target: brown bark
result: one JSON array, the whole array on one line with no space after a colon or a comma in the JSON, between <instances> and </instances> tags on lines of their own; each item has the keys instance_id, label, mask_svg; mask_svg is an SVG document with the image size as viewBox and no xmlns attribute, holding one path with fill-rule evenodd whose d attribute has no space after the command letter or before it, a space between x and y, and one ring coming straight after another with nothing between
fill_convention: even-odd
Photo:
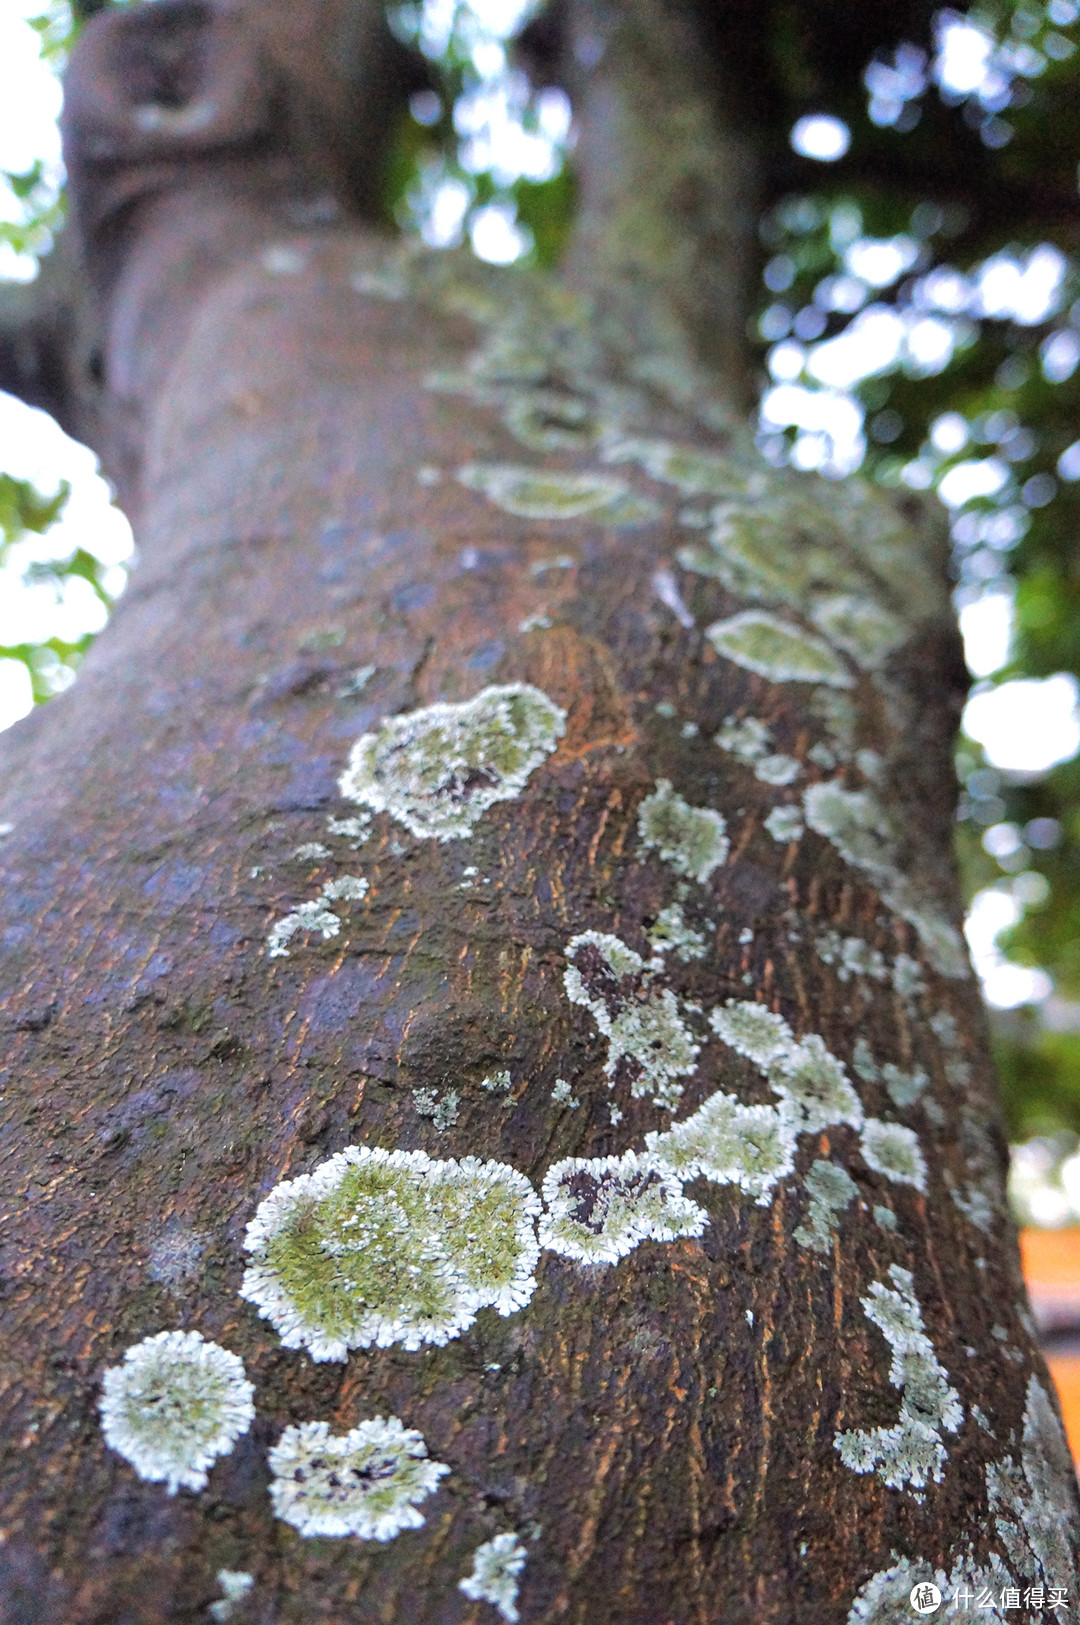
<instances>
[{"instance_id":1,"label":"brown bark","mask_svg":"<svg viewBox=\"0 0 1080 1625\"><path fill-rule=\"evenodd\" d=\"M896 1560L1073 1585L1068 1475L1024 1451L1031 1382L1047 1380L1024 1310L977 986L932 946L931 913L959 918L949 863L957 655L937 542L920 520L891 564L872 533L884 510L877 499L755 475L675 339L666 378L598 341L587 304L538 281L399 254L354 220L295 223L327 188L343 209L356 197L348 163L323 141L344 105L328 41L336 12L295 1L209 13L175 8L193 33L169 72L194 75L158 102L164 5L93 24L69 85L71 171L105 342L95 434L121 484L142 561L76 687L5 737L1 1606L6 1621L157 1625L206 1619L220 1568L253 1575L238 1622L484 1622L499 1617L458 1584L480 1543L513 1531L527 1548L519 1598L522 1619L620 1625L841 1625L858 1591ZM281 1180L309 1172L348 1144L497 1159L526 1174L535 1188L561 1158L611 1157L671 1128L631 1064L604 1075L609 1048L563 982L573 937L589 931L613 934L646 961L657 921L675 902L703 940L703 958L667 952L635 989L673 991L700 1048L674 1119L683 1121L719 1090L775 1109L767 1082L705 1016L737 999L777 1012L845 1064L867 1115L911 1128L927 1164L925 1191L874 1168L853 1120L800 1134L794 1168L758 1203L736 1184L694 1179L686 1191L709 1214L704 1230L676 1241L645 1240L616 1263L587 1265L545 1249L529 1302L505 1319L486 1309L453 1339L409 1353L399 1345L318 1364L281 1340L238 1294L256 1204ZM873 586L903 636L877 666L832 652L849 689L775 680L723 656L704 629L762 605L674 557L706 533L680 520L711 497L682 494L631 441L678 443L721 458L778 570L798 573L809 549L844 592L845 568ZM354 740L388 719L498 685L529 683L567 712L558 746L468 837L446 842L379 811L358 851L327 827L357 811L336 787ZM177 1326L240 1354L256 1389L257 1418L204 1488L171 1497L104 1445L97 1410L102 1373L142 1338ZM304 1537L275 1517L266 1453L286 1425L321 1419L343 1434L365 1417L398 1415L449 1468L421 1526L386 1542ZM845 1460L838 1434L896 1424L902 1398L866 1303L909 1270L935 1357L962 1407L939 1482L893 1486ZM888 874L814 831L779 840L765 823L781 804L798 809L809 786L878 787L895 830ZM622 516L515 514L457 475L474 464L624 481ZM722 812L732 850L701 882L642 837L642 806L668 780L690 806ZM273 926L329 881L362 873L368 893L339 911L337 936L298 929L286 957L267 956ZM750 716L800 777L786 786L751 753L713 744L721 726ZM814 1161L832 1160L858 1192L811 1244ZM201 125L158 119L152 142L130 108L133 61L151 76L149 103L213 109ZM538 450L536 424L617 420L621 462L611 440ZM820 640L820 583L798 605L776 588L787 625ZM1028 1510L1025 1536L1001 1533L1000 1475L1020 1475L1012 1514ZM439 1130L413 1091L458 1095L457 1119ZM900 1106L886 1065L929 1076L919 1099ZM1059 1521L1058 1548L1033 1533L1040 1517Z\"/></svg>"}]
</instances>

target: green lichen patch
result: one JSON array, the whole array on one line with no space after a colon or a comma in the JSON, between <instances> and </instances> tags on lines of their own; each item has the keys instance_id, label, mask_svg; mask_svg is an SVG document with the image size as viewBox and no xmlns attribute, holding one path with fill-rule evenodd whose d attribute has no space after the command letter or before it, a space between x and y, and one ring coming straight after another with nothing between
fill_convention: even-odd
<instances>
[{"instance_id":1,"label":"green lichen patch","mask_svg":"<svg viewBox=\"0 0 1080 1625\"><path fill-rule=\"evenodd\" d=\"M857 1186L844 1169L830 1161L818 1160L813 1163L804 1180L809 1202L806 1219L794 1232L795 1239L803 1246L824 1252L830 1248L838 1217L858 1194Z\"/></svg>"},{"instance_id":2,"label":"green lichen patch","mask_svg":"<svg viewBox=\"0 0 1080 1625\"><path fill-rule=\"evenodd\" d=\"M892 1287L878 1281L872 1284L867 1295L860 1300L865 1314L882 1332L893 1351L888 1381L901 1392L900 1416L894 1426L839 1432L833 1442L845 1465L858 1474L874 1472L889 1486L899 1488L910 1485L919 1490L929 1481L940 1482L946 1457L943 1432L957 1433L964 1416L960 1401L926 1334L910 1271L893 1264L889 1271Z\"/></svg>"},{"instance_id":3,"label":"green lichen patch","mask_svg":"<svg viewBox=\"0 0 1080 1625\"><path fill-rule=\"evenodd\" d=\"M775 682L799 682L818 683L840 688L853 687L853 678L845 665L823 640L803 630L794 623L763 610L748 610L707 627L705 634L717 652L742 667Z\"/></svg>"},{"instance_id":4,"label":"green lichen patch","mask_svg":"<svg viewBox=\"0 0 1080 1625\"><path fill-rule=\"evenodd\" d=\"M846 1123L857 1128L863 1123L863 1106L840 1061L830 1053L819 1035L811 1034L779 1057L768 1070L769 1082L775 1092L790 1103L792 1114L806 1131L817 1132L832 1124Z\"/></svg>"},{"instance_id":5,"label":"green lichen patch","mask_svg":"<svg viewBox=\"0 0 1080 1625\"><path fill-rule=\"evenodd\" d=\"M405 1427L397 1417L364 1419L344 1435L332 1435L326 1422L313 1422L287 1427L268 1455L272 1476L270 1494L276 1516L294 1527L302 1536L350 1536L385 1542L405 1529L420 1527L425 1521L416 1506L436 1490L439 1480L451 1469L445 1464L430 1460L421 1434Z\"/></svg>"},{"instance_id":6,"label":"green lichen patch","mask_svg":"<svg viewBox=\"0 0 1080 1625\"><path fill-rule=\"evenodd\" d=\"M537 688L522 683L485 688L472 700L458 704L442 703L386 720L377 733L363 735L352 748L348 767L339 782L342 795L377 811L387 811L417 836L445 841L468 836L482 813L494 803L518 796L535 768L554 750L565 729L566 713Z\"/></svg>"},{"instance_id":7,"label":"green lichen patch","mask_svg":"<svg viewBox=\"0 0 1080 1625\"><path fill-rule=\"evenodd\" d=\"M867 669L875 669L908 638L909 629L900 618L869 598L852 594L838 594L819 599L810 606L809 616L829 640L846 653L859 665Z\"/></svg>"},{"instance_id":8,"label":"green lichen patch","mask_svg":"<svg viewBox=\"0 0 1080 1625\"><path fill-rule=\"evenodd\" d=\"M122 1363L105 1371L99 1408L104 1441L134 1467L140 1479L165 1482L170 1495L180 1488L199 1490L207 1483L209 1468L216 1459L231 1452L236 1439L246 1432L254 1418L253 1389L239 1357L194 1332L170 1331L148 1337L126 1351Z\"/></svg>"},{"instance_id":9,"label":"green lichen patch","mask_svg":"<svg viewBox=\"0 0 1080 1625\"><path fill-rule=\"evenodd\" d=\"M536 1286L532 1272L538 1255L533 1222L541 1206L526 1177L504 1164L473 1159L437 1161L424 1154L349 1146L308 1174L279 1184L261 1204L247 1227L244 1249L253 1255L240 1291L275 1327L285 1347L306 1349L316 1361L345 1359L350 1348L400 1344L408 1349L447 1342L472 1324L480 1307L492 1306L505 1316L526 1304Z\"/></svg>"},{"instance_id":10,"label":"green lichen patch","mask_svg":"<svg viewBox=\"0 0 1080 1625\"><path fill-rule=\"evenodd\" d=\"M674 791L670 780L659 779L653 792L641 803L638 816L638 835L642 846L653 851L677 873L705 884L716 869L726 861L729 850L725 819L714 809L691 806Z\"/></svg>"},{"instance_id":11,"label":"green lichen patch","mask_svg":"<svg viewBox=\"0 0 1080 1625\"><path fill-rule=\"evenodd\" d=\"M755 763L754 774L758 781L779 787L789 784L797 777L801 770L801 763L796 759L780 753L771 753L762 757Z\"/></svg>"},{"instance_id":12,"label":"green lichen patch","mask_svg":"<svg viewBox=\"0 0 1080 1625\"><path fill-rule=\"evenodd\" d=\"M692 445L645 439L627 439L612 441L603 453L608 461L636 461L654 480L672 485L685 495L722 497L745 492L749 483L757 491L763 483L762 471L755 469L749 470L732 459Z\"/></svg>"},{"instance_id":13,"label":"green lichen patch","mask_svg":"<svg viewBox=\"0 0 1080 1625\"><path fill-rule=\"evenodd\" d=\"M797 1049L797 1041L790 1027L783 1017L762 1005L749 1001L729 1000L725 1006L714 1008L709 1014L709 1023L712 1029L727 1045L752 1061L765 1071Z\"/></svg>"},{"instance_id":14,"label":"green lichen patch","mask_svg":"<svg viewBox=\"0 0 1080 1625\"><path fill-rule=\"evenodd\" d=\"M653 1096L659 1106L673 1111L684 1089L680 1079L694 1073L700 1049L672 991L657 985L654 968L614 935L589 931L574 937L567 945L568 968L564 974L565 991L572 1002L589 1010L599 1031L608 1039L608 1058L604 1070L611 1083L627 1082L634 1097Z\"/></svg>"},{"instance_id":15,"label":"green lichen patch","mask_svg":"<svg viewBox=\"0 0 1080 1625\"><path fill-rule=\"evenodd\" d=\"M603 431L603 424L589 401L567 391L548 389L520 390L511 395L504 413L504 422L519 441L531 449L543 452L559 450L587 450L596 443Z\"/></svg>"},{"instance_id":16,"label":"green lichen patch","mask_svg":"<svg viewBox=\"0 0 1080 1625\"><path fill-rule=\"evenodd\" d=\"M655 503L634 493L626 482L615 477L600 474L537 470L512 465L472 463L459 469L457 477L462 484L481 493L506 512L529 519L570 520L585 518L613 525L650 522L660 517L661 511Z\"/></svg>"},{"instance_id":17,"label":"green lichen patch","mask_svg":"<svg viewBox=\"0 0 1080 1625\"><path fill-rule=\"evenodd\" d=\"M545 1210L539 1233L541 1246L584 1263L611 1264L648 1239L670 1241L679 1237L700 1235L708 1219L703 1209L683 1196L681 1179L654 1158L629 1151L622 1155L595 1159L568 1158L554 1164L547 1173L542 1188Z\"/></svg>"},{"instance_id":18,"label":"green lichen patch","mask_svg":"<svg viewBox=\"0 0 1080 1625\"><path fill-rule=\"evenodd\" d=\"M922 1192L926 1189L927 1167L915 1132L905 1126L870 1118L863 1124L861 1148L866 1165L895 1182L912 1185Z\"/></svg>"},{"instance_id":19,"label":"green lichen patch","mask_svg":"<svg viewBox=\"0 0 1080 1625\"><path fill-rule=\"evenodd\" d=\"M693 1115L674 1125L670 1131L647 1133L646 1145L660 1166L668 1168L685 1182L699 1176L718 1184L735 1184L755 1197L758 1205L765 1205L774 1186L793 1170L798 1128L782 1109L761 1105L745 1106L734 1097L719 1091L708 1098Z\"/></svg>"},{"instance_id":20,"label":"green lichen patch","mask_svg":"<svg viewBox=\"0 0 1080 1625\"><path fill-rule=\"evenodd\" d=\"M493 1605L507 1625L515 1625L520 1616L517 1606L520 1575L528 1555L515 1534L505 1532L482 1544L474 1553L472 1572L460 1581L458 1589L474 1601L484 1601Z\"/></svg>"},{"instance_id":21,"label":"green lichen patch","mask_svg":"<svg viewBox=\"0 0 1080 1625\"><path fill-rule=\"evenodd\" d=\"M847 983L855 974L880 981L886 980L888 968L881 953L871 948L862 938L844 935L835 931L827 931L820 934L816 942L818 953L824 963L834 966L840 980Z\"/></svg>"}]
</instances>

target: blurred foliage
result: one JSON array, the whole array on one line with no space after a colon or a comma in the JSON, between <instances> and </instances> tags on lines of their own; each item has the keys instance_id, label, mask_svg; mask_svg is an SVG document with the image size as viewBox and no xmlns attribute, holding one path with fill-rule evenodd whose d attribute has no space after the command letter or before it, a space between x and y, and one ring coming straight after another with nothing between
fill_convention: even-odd
<instances>
[{"instance_id":1,"label":"blurred foliage","mask_svg":"<svg viewBox=\"0 0 1080 1625\"><path fill-rule=\"evenodd\" d=\"M991 466L996 488L952 506L959 602L1002 591L1016 604L1008 661L990 680L1080 672L1080 212L1080 0L984 0L963 14L920 0L879 0L878 7L837 7L828 0L686 0L697 7L720 74L736 63L723 88L735 115L758 127L766 191L760 235L763 285L750 341L761 347L764 455L837 474L859 463L882 483L932 490L973 463ZM556 100L509 61L502 35L464 0L391 6L391 24L431 60L434 87L413 97L387 178L387 214L434 243L459 242L495 212L524 263L556 265L574 219L573 167ZM965 740L957 761L962 784L958 845L968 896L985 887L1009 888L1023 915L1002 941L1016 963L1041 967L1054 979L1051 999L994 1018L1013 1135L1080 1130L1080 760L1033 777L993 768L977 744ZM20 253L41 253L61 220L62 203L39 168L7 179L16 203L0 237ZM847 459L808 421L768 420L770 391L779 380L848 404ZM904 325L902 341L857 376L837 382L824 347L862 331L869 311ZM1057 254L1058 283L1041 310L995 304L987 277L995 265L1013 280ZM55 508L8 480L0 485L1 565L21 534L46 528ZM815 113L842 119L851 141L836 162L818 162L792 149L794 121ZM34 25L54 60L61 61L74 25L61 0ZM896 274L860 277L858 253L867 246L892 253ZM24 648L0 651L28 660L39 698L49 693L48 654ZM84 574L100 594L95 561L82 553L37 569ZM516 168L503 160L511 125L532 149ZM948 56L966 24L967 65ZM47 647L68 668L78 649ZM83 17L108 0L78 0ZM539 8L521 0L519 23Z\"/></svg>"}]
</instances>

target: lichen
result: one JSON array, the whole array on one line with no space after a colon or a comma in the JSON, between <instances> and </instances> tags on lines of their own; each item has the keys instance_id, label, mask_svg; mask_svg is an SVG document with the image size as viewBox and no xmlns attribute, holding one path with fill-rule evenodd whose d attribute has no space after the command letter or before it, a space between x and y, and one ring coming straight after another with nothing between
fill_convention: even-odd
<instances>
[{"instance_id":1,"label":"lichen","mask_svg":"<svg viewBox=\"0 0 1080 1625\"><path fill-rule=\"evenodd\" d=\"M888 975L888 968L883 955L877 950L871 948L862 938L842 935L834 930L821 933L817 940L817 951L824 963L835 966L838 978L845 983L857 974L881 981Z\"/></svg>"},{"instance_id":2,"label":"lichen","mask_svg":"<svg viewBox=\"0 0 1080 1625\"><path fill-rule=\"evenodd\" d=\"M1028 1382L1020 1464L1010 1455L986 1468L987 1503L1011 1563L1028 1580L1060 1584L1061 1578L1075 1572L1078 1553L1073 1512L1075 1501L1075 1471L1063 1431L1047 1393L1034 1374Z\"/></svg>"},{"instance_id":3,"label":"lichen","mask_svg":"<svg viewBox=\"0 0 1080 1625\"><path fill-rule=\"evenodd\" d=\"M992 1593L1010 1585L1012 1579L995 1553L991 1554L988 1567L978 1564L970 1547L950 1550L951 1573L935 1570L925 1561L912 1562L893 1553L894 1561L890 1567L877 1573L861 1587L853 1602L845 1625L912 1625L918 1617L911 1600L916 1588L930 1584L936 1586L944 1601L950 1603L950 1613L967 1605L956 1600L964 1592L976 1607L980 1625L1009 1625L1010 1605L1000 1610Z\"/></svg>"},{"instance_id":4,"label":"lichen","mask_svg":"<svg viewBox=\"0 0 1080 1625\"><path fill-rule=\"evenodd\" d=\"M915 1132L904 1126L869 1117L863 1124L861 1146L863 1158L867 1165L895 1182L909 1184L923 1192L926 1188L927 1167Z\"/></svg>"},{"instance_id":5,"label":"lichen","mask_svg":"<svg viewBox=\"0 0 1080 1625\"><path fill-rule=\"evenodd\" d=\"M802 1245L822 1252L827 1251L835 1231L837 1218L858 1194L857 1186L844 1169L829 1161L816 1160L805 1176L804 1183L809 1199L806 1221L795 1229L794 1238Z\"/></svg>"},{"instance_id":6,"label":"lichen","mask_svg":"<svg viewBox=\"0 0 1080 1625\"><path fill-rule=\"evenodd\" d=\"M678 1079L693 1074L700 1049L671 990L657 986L654 969L633 950L613 935L590 931L573 937L565 950L569 963L563 981L570 1001L589 1010L599 1030L609 1043L605 1073L611 1082L627 1081L634 1096L653 1096L659 1105L673 1111L684 1089Z\"/></svg>"},{"instance_id":7,"label":"lichen","mask_svg":"<svg viewBox=\"0 0 1080 1625\"><path fill-rule=\"evenodd\" d=\"M653 1157L640 1155L632 1150L621 1155L594 1159L568 1158L553 1164L544 1179L542 1191L546 1211L539 1224L540 1246L587 1264L611 1264L646 1240L671 1241L679 1237L701 1235L708 1218L705 1211L683 1196L681 1180Z\"/></svg>"},{"instance_id":8,"label":"lichen","mask_svg":"<svg viewBox=\"0 0 1080 1625\"><path fill-rule=\"evenodd\" d=\"M443 1132L457 1122L460 1097L458 1091L449 1091L441 1097L435 1089L420 1088L412 1090L414 1103L418 1115L430 1118L437 1132Z\"/></svg>"},{"instance_id":9,"label":"lichen","mask_svg":"<svg viewBox=\"0 0 1080 1625\"><path fill-rule=\"evenodd\" d=\"M551 389L521 390L510 397L504 413L504 423L521 443L535 451L574 450L588 450L603 432L603 424L588 401L569 392Z\"/></svg>"},{"instance_id":10,"label":"lichen","mask_svg":"<svg viewBox=\"0 0 1080 1625\"><path fill-rule=\"evenodd\" d=\"M348 767L339 782L343 796L378 811L387 811L417 836L445 841L468 836L482 813L494 803L518 796L535 768L554 750L565 729L566 713L537 688L524 684L487 687L473 699L459 704L440 703L384 721L377 733L363 735L352 748Z\"/></svg>"},{"instance_id":11,"label":"lichen","mask_svg":"<svg viewBox=\"0 0 1080 1625\"><path fill-rule=\"evenodd\" d=\"M726 861L729 850L725 819L714 809L691 806L674 791L670 781L659 778L653 792L642 801L638 815L638 835L642 846L657 853L675 872L704 884L718 867Z\"/></svg>"},{"instance_id":12,"label":"lichen","mask_svg":"<svg viewBox=\"0 0 1080 1625\"><path fill-rule=\"evenodd\" d=\"M809 608L810 617L827 638L865 669L875 669L908 637L908 629L900 618L869 598L850 594L837 594L818 599Z\"/></svg>"},{"instance_id":13,"label":"lichen","mask_svg":"<svg viewBox=\"0 0 1080 1625\"><path fill-rule=\"evenodd\" d=\"M801 771L801 764L797 759L778 753L773 753L759 759L754 766L754 775L761 782L779 787L791 783Z\"/></svg>"},{"instance_id":14,"label":"lichen","mask_svg":"<svg viewBox=\"0 0 1080 1625\"><path fill-rule=\"evenodd\" d=\"M267 958L290 957L290 951L286 945L298 931L317 931L325 942L339 934L341 927L341 918L326 906L322 898L302 903L295 909L274 924L267 938Z\"/></svg>"},{"instance_id":15,"label":"lichen","mask_svg":"<svg viewBox=\"0 0 1080 1625\"><path fill-rule=\"evenodd\" d=\"M767 725L758 718L751 716L742 719L729 715L713 738L717 746L733 754L738 759L750 765L770 754L772 747L772 734Z\"/></svg>"},{"instance_id":16,"label":"lichen","mask_svg":"<svg viewBox=\"0 0 1080 1625\"><path fill-rule=\"evenodd\" d=\"M536 1286L533 1270L538 1254L533 1225L541 1204L525 1177L505 1164L474 1159L437 1161L421 1153L348 1146L310 1173L276 1185L248 1225L244 1247L253 1256L240 1291L273 1324L286 1348L306 1348L314 1361L345 1360L350 1348L399 1344L408 1349L447 1342L472 1324L480 1307L491 1306L504 1316L525 1305Z\"/></svg>"},{"instance_id":17,"label":"lichen","mask_svg":"<svg viewBox=\"0 0 1080 1625\"><path fill-rule=\"evenodd\" d=\"M429 1459L421 1433L405 1427L397 1416L365 1419L343 1435L332 1435L326 1422L313 1422L287 1427L268 1455L273 1477L269 1489L276 1516L296 1528L303 1537L354 1535L366 1540L387 1541L403 1530L420 1527L425 1521L416 1506L434 1492L449 1466Z\"/></svg>"},{"instance_id":18,"label":"lichen","mask_svg":"<svg viewBox=\"0 0 1080 1625\"><path fill-rule=\"evenodd\" d=\"M654 480L675 486L686 496L723 496L760 489L761 473L757 470L747 471L732 459L693 445L637 438L612 441L604 450L606 461L636 461Z\"/></svg>"},{"instance_id":19,"label":"lichen","mask_svg":"<svg viewBox=\"0 0 1080 1625\"><path fill-rule=\"evenodd\" d=\"M901 1488L910 1484L918 1491L930 1480L940 1483L946 1455L942 1432L956 1433L964 1416L958 1395L951 1385L926 1333L911 1273L894 1263L889 1270L892 1286L876 1281L860 1301L865 1314L882 1332L893 1351L888 1381L901 1392L900 1416L894 1426L839 1432L833 1442L846 1466L858 1474L876 1472L888 1487Z\"/></svg>"},{"instance_id":20,"label":"lichen","mask_svg":"<svg viewBox=\"0 0 1080 1625\"><path fill-rule=\"evenodd\" d=\"M133 1466L141 1479L165 1482L170 1495L180 1488L199 1490L206 1484L211 1464L229 1452L254 1419L253 1386L246 1378L241 1358L194 1332L170 1331L150 1336L126 1350L122 1364L105 1371L99 1409L105 1442Z\"/></svg>"},{"instance_id":21,"label":"lichen","mask_svg":"<svg viewBox=\"0 0 1080 1625\"><path fill-rule=\"evenodd\" d=\"M709 1025L727 1045L765 1070L794 1051L797 1045L794 1033L783 1017L762 1005L747 1001L729 1000L725 1006L713 1008L709 1016Z\"/></svg>"},{"instance_id":22,"label":"lichen","mask_svg":"<svg viewBox=\"0 0 1080 1625\"><path fill-rule=\"evenodd\" d=\"M520 1616L517 1606L520 1574L528 1555L515 1534L504 1533L481 1545L474 1553L472 1573L459 1582L459 1589L473 1601L487 1601L495 1607L507 1625L515 1625Z\"/></svg>"},{"instance_id":23,"label":"lichen","mask_svg":"<svg viewBox=\"0 0 1080 1625\"><path fill-rule=\"evenodd\" d=\"M243 1571L234 1571L222 1568L216 1575L218 1585L223 1593L222 1597L209 1605L208 1612L217 1625L223 1625L232 1618L238 1606L255 1585L253 1575Z\"/></svg>"},{"instance_id":24,"label":"lichen","mask_svg":"<svg viewBox=\"0 0 1080 1625\"><path fill-rule=\"evenodd\" d=\"M708 944L704 935L686 922L680 905L675 903L660 911L654 924L645 934L656 955L662 956L669 952L682 961L688 961L703 958L708 951Z\"/></svg>"},{"instance_id":25,"label":"lichen","mask_svg":"<svg viewBox=\"0 0 1080 1625\"><path fill-rule=\"evenodd\" d=\"M848 862L868 875L888 905L914 926L935 968L944 976L956 978L970 976L970 966L961 935L934 903L919 896L907 875L900 871L896 833L888 815L870 789L849 790L835 781L824 781L808 787L803 798L808 826L829 840Z\"/></svg>"},{"instance_id":26,"label":"lichen","mask_svg":"<svg viewBox=\"0 0 1080 1625\"><path fill-rule=\"evenodd\" d=\"M661 511L655 503L634 493L626 482L615 477L592 473L570 473L509 465L471 463L458 470L457 477L466 487L479 492L505 511L517 516L533 519L566 520L584 518L613 525L648 522L659 518Z\"/></svg>"},{"instance_id":27,"label":"lichen","mask_svg":"<svg viewBox=\"0 0 1080 1625\"><path fill-rule=\"evenodd\" d=\"M844 688L852 687L854 680L847 668L824 641L791 622L765 611L747 610L707 627L705 634L717 652L740 666L774 682L809 682Z\"/></svg>"},{"instance_id":28,"label":"lichen","mask_svg":"<svg viewBox=\"0 0 1080 1625\"><path fill-rule=\"evenodd\" d=\"M808 1132L818 1132L831 1124L846 1123L857 1128L863 1123L862 1105L839 1060L829 1052L820 1036L812 1033L776 1059L768 1070L769 1083L774 1091L788 1102L792 1119Z\"/></svg>"},{"instance_id":29,"label":"lichen","mask_svg":"<svg viewBox=\"0 0 1080 1625\"><path fill-rule=\"evenodd\" d=\"M917 1103L930 1082L928 1073L921 1067L903 1069L893 1063L884 1063L880 1070L881 1081L897 1109L904 1110Z\"/></svg>"},{"instance_id":30,"label":"lichen","mask_svg":"<svg viewBox=\"0 0 1080 1625\"><path fill-rule=\"evenodd\" d=\"M675 1173L684 1182L699 1176L718 1184L736 1184L764 1206L773 1187L793 1169L798 1128L782 1109L763 1105L744 1105L734 1097L718 1091L708 1098L693 1115L673 1125L670 1131L646 1133L646 1145L659 1164Z\"/></svg>"},{"instance_id":31,"label":"lichen","mask_svg":"<svg viewBox=\"0 0 1080 1625\"><path fill-rule=\"evenodd\" d=\"M764 821L764 828L777 843L785 844L800 840L805 832L805 827L799 809L793 806L781 806L773 809Z\"/></svg>"},{"instance_id":32,"label":"lichen","mask_svg":"<svg viewBox=\"0 0 1080 1625\"><path fill-rule=\"evenodd\" d=\"M561 1078L557 1078L552 1088L551 1095L552 1101L557 1104L564 1104L570 1109L577 1109L581 1103L572 1093L572 1089L568 1080Z\"/></svg>"}]
</instances>

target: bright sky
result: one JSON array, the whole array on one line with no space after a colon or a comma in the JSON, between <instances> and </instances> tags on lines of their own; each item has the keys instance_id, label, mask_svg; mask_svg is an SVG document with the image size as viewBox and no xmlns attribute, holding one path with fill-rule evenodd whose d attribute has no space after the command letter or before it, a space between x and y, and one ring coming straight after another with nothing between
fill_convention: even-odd
<instances>
[{"instance_id":1,"label":"bright sky","mask_svg":"<svg viewBox=\"0 0 1080 1625\"><path fill-rule=\"evenodd\" d=\"M850 391L859 380L903 362L913 371L939 371L954 353L955 324L966 311L1036 324L1057 308L1066 268L1059 251L1045 244L1023 257L997 254L968 278L940 268L925 278L905 311L871 300L873 290L890 287L911 268L919 249L911 237L865 238L846 216L833 227L846 272L818 290L824 307L850 311L855 318L840 336L814 345L784 337L768 354L773 383L762 401L763 427L797 425L795 463L837 474L858 465L864 450L862 410ZM80 544L104 563L110 590L120 591L132 549L130 530L111 500L92 453L72 441L49 419L0 394L0 468L51 493L63 477L73 490L64 518L46 537L19 543L0 574L0 643L31 642L50 634L69 636L100 628L102 608L84 583L73 583L59 601L51 588L23 580L27 564L67 556ZM478 83L455 111L467 170L496 166L505 186L518 175L548 175L569 136L570 106L558 91L536 100L533 130L523 127L526 90L505 68L504 40L529 8L528 0L472 0L471 47ZM1074 679L1062 676L976 688L964 724L999 769L1034 775L1080 748L1080 711ZM39 157L59 185L58 87L24 18L39 11L43 0L0 0L0 167L24 172ZM982 29L944 12L935 62L898 57L867 82L872 118L895 123L907 100L925 88L926 72L957 93L991 99L1002 70ZM437 244L458 241L466 226L479 255L506 264L529 247L511 207L499 200L475 210L467 183L440 173L431 175L417 206L425 236ZM1007 1005L1042 994L1031 973L1006 965L992 939L1023 903L997 888L979 895L969 923L969 935L990 1001ZM977 678L991 677L1007 660L1012 611L1008 595L994 589L963 604L961 621L970 667ZM1010 471L1000 457L970 456L952 467L939 484L941 499L956 513L973 499L1002 490ZM850 134L842 121L824 113L799 120L791 144L807 157L831 163L845 152ZM27 713L31 703L28 675L21 662L0 659L0 729ZM454 21L455 0L427 0L423 28L425 48L438 55ZM1064 330L1042 363L1051 381L1080 365L1080 341ZM955 413L935 426L935 446L943 455L963 449L968 428ZM33 268L0 245L0 276L25 278ZM1080 441L1071 464L1066 453L1059 470L1063 478L1080 478ZM0 216L18 218L19 202L0 190ZM911 484L929 483L931 476L913 473Z\"/></svg>"}]
</instances>

